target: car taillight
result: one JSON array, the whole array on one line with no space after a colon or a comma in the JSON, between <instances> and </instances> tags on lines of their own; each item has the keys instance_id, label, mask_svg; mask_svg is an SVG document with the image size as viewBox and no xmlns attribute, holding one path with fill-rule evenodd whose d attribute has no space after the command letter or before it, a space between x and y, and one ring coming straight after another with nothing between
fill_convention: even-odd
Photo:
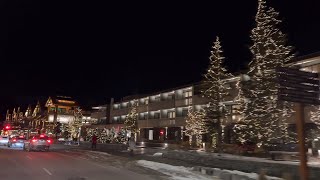
<instances>
[{"instance_id":1,"label":"car taillight","mask_svg":"<svg viewBox=\"0 0 320 180\"><path fill-rule=\"evenodd\" d=\"M51 143L51 140L49 139L46 141L49 143Z\"/></svg>"},{"instance_id":2,"label":"car taillight","mask_svg":"<svg viewBox=\"0 0 320 180\"><path fill-rule=\"evenodd\" d=\"M36 142L38 140L36 139L32 139L32 142Z\"/></svg>"}]
</instances>

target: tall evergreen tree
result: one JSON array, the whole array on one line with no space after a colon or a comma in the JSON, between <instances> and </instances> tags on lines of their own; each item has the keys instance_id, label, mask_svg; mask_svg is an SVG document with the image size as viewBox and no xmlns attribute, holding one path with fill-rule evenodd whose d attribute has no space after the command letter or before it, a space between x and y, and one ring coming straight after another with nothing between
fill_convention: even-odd
<instances>
[{"instance_id":1,"label":"tall evergreen tree","mask_svg":"<svg viewBox=\"0 0 320 180\"><path fill-rule=\"evenodd\" d=\"M218 146L222 141L222 130L221 125L222 121L225 116L224 105L223 103L228 95L228 88L227 83L225 79L232 76L227 73L226 69L223 67L224 59L222 52L222 48L218 37L217 36L213 46L210 57L209 56L210 63L208 68L206 74L204 74L203 88L202 92L203 96L209 99L209 105L205 109L209 132L212 138L212 146Z\"/></svg>"},{"instance_id":2,"label":"tall evergreen tree","mask_svg":"<svg viewBox=\"0 0 320 180\"><path fill-rule=\"evenodd\" d=\"M129 114L126 116L125 121L124 123L125 127L126 130L131 132L132 135L136 133L137 131L137 121L138 117L137 108L137 103L135 100L134 103L131 108Z\"/></svg>"},{"instance_id":3,"label":"tall evergreen tree","mask_svg":"<svg viewBox=\"0 0 320 180\"><path fill-rule=\"evenodd\" d=\"M250 89L250 91L238 91L242 93L241 97L242 101L240 110L243 114L240 124L237 128L240 136L239 139L243 141L250 140L255 140L260 145L268 145L273 140L288 138L286 119L290 116L293 111L291 103L278 101L277 92L278 94L278 85L276 81L276 75L273 70L277 67L281 67L293 57L291 46L287 46L286 36L277 28L281 22L278 18L279 13L272 8L266 6L266 0L258 0L258 10L255 19L256 25L251 32L251 39L253 44L250 48L252 55L252 60L249 64L249 71L250 81L245 83L240 83L240 89Z\"/></svg>"}]
</instances>

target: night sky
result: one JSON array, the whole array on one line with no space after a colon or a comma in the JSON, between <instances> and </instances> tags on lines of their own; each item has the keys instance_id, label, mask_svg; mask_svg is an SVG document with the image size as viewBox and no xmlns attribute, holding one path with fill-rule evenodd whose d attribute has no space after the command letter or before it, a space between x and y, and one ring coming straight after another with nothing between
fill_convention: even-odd
<instances>
[{"instance_id":1,"label":"night sky","mask_svg":"<svg viewBox=\"0 0 320 180\"><path fill-rule=\"evenodd\" d=\"M49 95L68 95L74 97L84 107L107 103L111 97L117 98L136 93L147 93L199 81L207 66L210 48L215 37L219 34L226 57L226 66L232 73L244 69L250 60L250 55L248 48L251 44L249 36L250 31L254 25L254 17L256 12L257 0L212 0L207 3L200 3L172 2L174 1L152 3L148 2L122 2L118 4L114 3L87 1L61 1L1 0L0 6L0 113L4 113L7 108L12 108L19 105L25 107L29 103L34 104L39 98L43 103ZM270 0L269 4L280 12L280 16L284 21L281 28L287 33L290 45L295 46L295 50L298 55L304 55L320 51L320 13L318 0Z\"/></svg>"}]
</instances>

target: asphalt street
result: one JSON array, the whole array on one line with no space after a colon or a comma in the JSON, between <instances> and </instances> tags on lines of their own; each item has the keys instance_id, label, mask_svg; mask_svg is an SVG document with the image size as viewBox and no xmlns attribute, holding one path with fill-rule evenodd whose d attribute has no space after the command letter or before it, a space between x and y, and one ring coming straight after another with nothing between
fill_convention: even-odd
<instances>
[{"instance_id":1,"label":"asphalt street","mask_svg":"<svg viewBox=\"0 0 320 180\"><path fill-rule=\"evenodd\" d=\"M26 152L21 149L2 147L0 147L0 180L17 180L21 179L28 180L102 180L115 179L119 180L152 179L166 179L166 177L162 175L152 171L138 167L130 161L125 158L111 155L109 156L95 156L85 151L81 152L76 152L58 146L53 148L48 152Z\"/></svg>"}]
</instances>

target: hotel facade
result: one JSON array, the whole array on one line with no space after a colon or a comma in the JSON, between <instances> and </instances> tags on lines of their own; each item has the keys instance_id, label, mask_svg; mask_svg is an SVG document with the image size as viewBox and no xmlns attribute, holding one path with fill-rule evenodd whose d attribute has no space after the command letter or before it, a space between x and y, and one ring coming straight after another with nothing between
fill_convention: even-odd
<instances>
[{"instance_id":1,"label":"hotel facade","mask_svg":"<svg viewBox=\"0 0 320 180\"><path fill-rule=\"evenodd\" d=\"M98 128L110 128L114 127L116 129L123 128L126 115L128 114L133 104L137 102L138 122L138 140L143 141L177 142L187 140L184 132L186 124L186 119L189 107L193 107L194 109L198 110L204 107L208 104L208 99L202 97L200 90L200 84L193 84L160 91L145 95L135 95L122 98L121 101L114 101L112 98L110 104L95 108L99 110L105 120L103 124L92 126ZM225 102L220 102L225 105L225 109L227 113L227 117L223 121L223 136L225 143L233 143L235 139L233 139L233 126L240 120L240 114L236 113L239 107L234 98L239 94L235 84L244 76L240 75L226 80L230 95L226 98ZM317 53L305 56L294 59L288 66L300 66L302 70L310 72L320 72L320 53ZM310 109L313 108L307 106L305 116L307 130L316 127L310 120ZM288 122L294 130L295 122L295 118L294 115L288 119ZM100 117L94 117L98 119Z\"/></svg>"}]
</instances>

